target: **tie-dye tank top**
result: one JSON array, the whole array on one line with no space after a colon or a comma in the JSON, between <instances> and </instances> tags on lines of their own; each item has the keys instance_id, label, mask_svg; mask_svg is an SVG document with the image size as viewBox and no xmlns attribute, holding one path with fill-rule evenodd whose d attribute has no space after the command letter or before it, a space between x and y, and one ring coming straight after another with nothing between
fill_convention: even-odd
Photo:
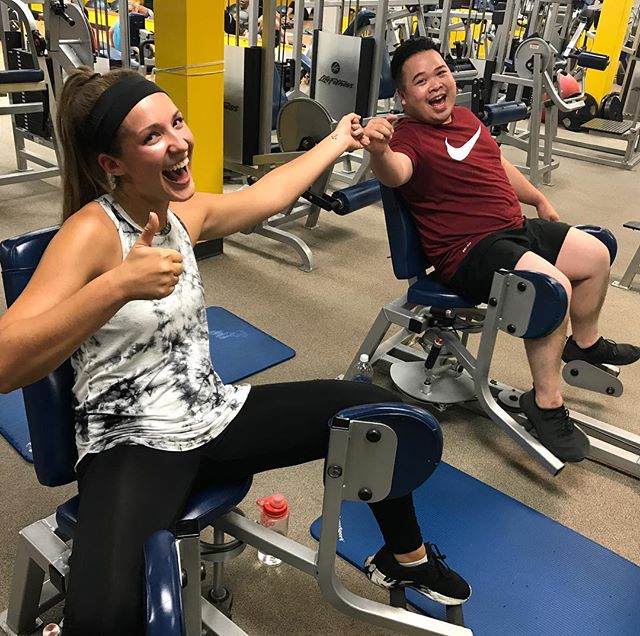
<instances>
[{"instance_id":1,"label":"tie-dye tank top","mask_svg":"<svg viewBox=\"0 0 640 636\"><path fill-rule=\"evenodd\" d=\"M183 451L197 448L219 435L241 408L250 390L250 385L225 385L213 369L210 356L204 292L190 238L180 220L169 210L167 226L153 238L153 246L174 249L182 254L184 270L173 293L162 299L129 301L70 357L75 376L73 392L79 462L87 453L96 453L121 444L137 444L168 451ZM125 258L142 231L109 194L97 199L116 226Z\"/></svg>"}]
</instances>

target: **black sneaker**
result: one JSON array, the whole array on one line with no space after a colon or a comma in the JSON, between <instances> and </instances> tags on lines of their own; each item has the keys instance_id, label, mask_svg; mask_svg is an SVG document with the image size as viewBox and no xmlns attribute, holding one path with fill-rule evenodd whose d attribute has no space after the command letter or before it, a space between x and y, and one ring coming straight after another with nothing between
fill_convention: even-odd
<instances>
[{"instance_id":1,"label":"black sneaker","mask_svg":"<svg viewBox=\"0 0 640 636\"><path fill-rule=\"evenodd\" d=\"M389 549L385 545L374 555L367 558L364 565L366 575L374 583L387 589L410 587L439 603L446 605L459 605L468 600L471 595L471 589L464 579L450 568L445 562L445 558L434 544L426 543L426 547L428 559L427 563L418 566L406 567L399 564Z\"/></svg>"},{"instance_id":2,"label":"black sneaker","mask_svg":"<svg viewBox=\"0 0 640 636\"><path fill-rule=\"evenodd\" d=\"M565 363L576 360L582 360L594 364L628 365L633 363L640 359L640 347L629 344L618 344L611 340L605 340L602 336L590 347L583 349L579 347L571 336L567 340L562 355L562 359Z\"/></svg>"},{"instance_id":3,"label":"black sneaker","mask_svg":"<svg viewBox=\"0 0 640 636\"><path fill-rule=\"evenodd\" d=\"M580 462L588 456L590 449L590 444L587 436L570 420L568 410L563 406L557 408L545 409L539 407L535 401L535 388L521 395L520 400L520 406L522 411L527 418L529 426L525 425L525 429L534 431L542 444L561 460L565 462Z\"/></svg>"}]
</instances>

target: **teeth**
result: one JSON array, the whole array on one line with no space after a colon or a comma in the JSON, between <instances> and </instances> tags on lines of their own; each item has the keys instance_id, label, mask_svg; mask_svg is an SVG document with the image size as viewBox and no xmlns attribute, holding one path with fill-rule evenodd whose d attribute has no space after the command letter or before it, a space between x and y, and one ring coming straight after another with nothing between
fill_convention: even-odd
<instances>
[{"instance_id":1,"label":"teeth","mask_svg":"<svg viewBox=\"0 0 640 636\"><path fill-rule=\"evenodd\" d=\"M171 167L168 169L171 171L177 170L186 167L189 163L189 159L187 156L185 159Z\"/></svg>"}]
</instances>

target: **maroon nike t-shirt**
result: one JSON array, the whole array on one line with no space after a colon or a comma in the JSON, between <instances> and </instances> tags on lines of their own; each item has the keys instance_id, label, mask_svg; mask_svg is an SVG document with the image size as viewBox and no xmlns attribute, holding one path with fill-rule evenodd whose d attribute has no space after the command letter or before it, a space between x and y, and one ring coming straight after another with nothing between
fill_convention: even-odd
<instances>
[{"instance_id":1,"label":"maroon nike t-shirt","mask_svg":"<svg viewBox=\"0 0 640 636\"><path fill-rule=\"evenodd\" d=\"M455 107L450 124L435 126L407 118L398 122L389 146L396 152L401 152L409 157L413 165L413 177L399 189L411 209L427 256L443 280L449 281L470 249L491 232L523 226L523 217L519 201L502 166L499 147L486 127L467 108Z\"/></svg>"}]
</instances>

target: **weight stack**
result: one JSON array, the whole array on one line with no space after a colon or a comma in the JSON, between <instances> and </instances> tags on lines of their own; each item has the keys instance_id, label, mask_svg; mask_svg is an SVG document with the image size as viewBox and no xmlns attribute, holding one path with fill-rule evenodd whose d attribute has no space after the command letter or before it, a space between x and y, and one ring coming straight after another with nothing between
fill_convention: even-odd
<instances>
[{"instance_id":1,"label":"weight stack","mask_svg":"<svg viewBox=\"0 0 640 636\"><path fill-rule=\"evenodd\" d=\"M41 138L49 140L52 138L52 124L50 120L48 95L46 91L35 91L12 93L10 97L12 104L43 102L43 112L20 114L14 115L14 120L17 127ZM36 69L31 52L21 48L12 48L7 51L8 70Z\"/></svg>"}]
</instances>

